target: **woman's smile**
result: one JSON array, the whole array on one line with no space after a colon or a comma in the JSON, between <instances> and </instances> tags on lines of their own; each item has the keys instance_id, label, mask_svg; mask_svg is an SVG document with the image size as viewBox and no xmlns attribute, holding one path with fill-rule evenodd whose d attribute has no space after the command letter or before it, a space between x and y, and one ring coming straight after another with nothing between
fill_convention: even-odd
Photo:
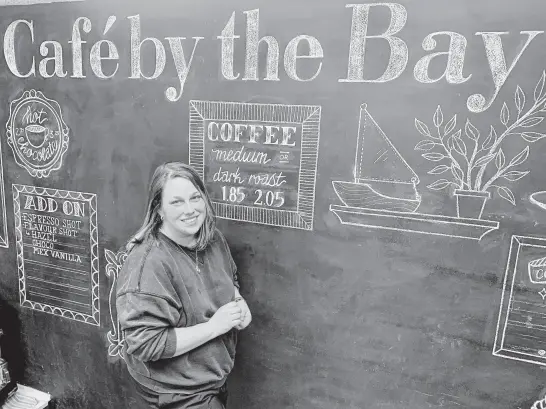
<instances>
[{"instance_id":1,"label":"woman's smile","mask_svg":"<svg viewBox=\"0 0 546 409\"><path fill-rule=\"evenodd\" d=\"M194 215L194 216L187 218L182 218L181 221L185 224L189 226L193 226L198 220L198 216L200 215Z\"/></svg>"}]
</instances>

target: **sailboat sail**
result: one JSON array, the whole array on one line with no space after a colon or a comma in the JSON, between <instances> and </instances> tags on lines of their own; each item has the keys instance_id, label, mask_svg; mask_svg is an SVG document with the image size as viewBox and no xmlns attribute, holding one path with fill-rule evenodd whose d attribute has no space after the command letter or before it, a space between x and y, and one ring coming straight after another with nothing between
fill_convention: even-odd
<instances>
[{"instance_id":1,"label":"sailboat sail","mask_svg":"<svg viewBox=\"0 0 546 409\"><path fill-rule=\"evenodd\" d=\"M366 104L362 104L360 108L360 116L354 174L354 179L356 183L362 183L372 181L403 183L415 185L419 183L419 179L417 175L400 154L382 130L368 112Z\"/></svg>"}]
</instances>

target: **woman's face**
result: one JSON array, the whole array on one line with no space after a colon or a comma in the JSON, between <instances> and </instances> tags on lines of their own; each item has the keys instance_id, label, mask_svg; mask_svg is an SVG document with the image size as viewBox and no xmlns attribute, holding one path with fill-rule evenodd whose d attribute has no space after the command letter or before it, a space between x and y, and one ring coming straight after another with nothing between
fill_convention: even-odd
<instances>
[{"instance_id":1,"label":"woman's face","mask_svg":"<svg viewBox=\"0 0 546 409\"><path fill-rule=\"evenodd\" d=\"M204 222L206 214L206 205L205 200L192 182L185 178L181 177L176 177L167 181L163 189L162 196L162 203L159 213L163 219L162 230L168 236L181 244L190 244Z\"/></svg>"}]
</instances>

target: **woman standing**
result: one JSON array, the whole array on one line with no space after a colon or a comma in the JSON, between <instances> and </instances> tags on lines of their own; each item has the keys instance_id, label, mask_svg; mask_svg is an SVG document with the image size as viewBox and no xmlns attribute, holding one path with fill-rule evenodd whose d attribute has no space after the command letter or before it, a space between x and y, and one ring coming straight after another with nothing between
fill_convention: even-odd
<instances>
[{"instance_id":1,"label":"woman standing","mask_svg":"<svg viewBox=\"0 0 546 409\"><path fill-rule=\"evenodd\" d=\"M117 285L117 314L126 339L125 357L129 372L136 383L139 395L154 408L185 409L223 409L227 400L226 379L234 365L237 331L246 328L251 321L251 314L246 303L239 293L236 267L225 239L216 228L212 205L203 183L196 171L183 163L173 162L158 166L150 183L146 216L142 226L127 244L128 256L119 274Z\"/></svg>"}]
</instances>

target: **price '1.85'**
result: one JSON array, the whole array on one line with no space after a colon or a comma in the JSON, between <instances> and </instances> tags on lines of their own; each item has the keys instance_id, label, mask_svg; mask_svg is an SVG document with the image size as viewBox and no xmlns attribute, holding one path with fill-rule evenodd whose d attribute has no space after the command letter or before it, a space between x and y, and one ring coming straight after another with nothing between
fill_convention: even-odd
<instances>
[{"instance_id":1,"label":"price '1.85'","mask_svg":"<svg viewBox=\"0 0 546 409\"><path fill-rule=\"evenodd\" d=\"M285 201L283 191L275 191L259 189L253 189L253 197L248 198L253 201L254 205L260 206L277 207L282 207ZM247 190L243 187L234 187L222 186L222 201L238 204L242 203L247 197Z\"/></svg>"}]
</instances>

